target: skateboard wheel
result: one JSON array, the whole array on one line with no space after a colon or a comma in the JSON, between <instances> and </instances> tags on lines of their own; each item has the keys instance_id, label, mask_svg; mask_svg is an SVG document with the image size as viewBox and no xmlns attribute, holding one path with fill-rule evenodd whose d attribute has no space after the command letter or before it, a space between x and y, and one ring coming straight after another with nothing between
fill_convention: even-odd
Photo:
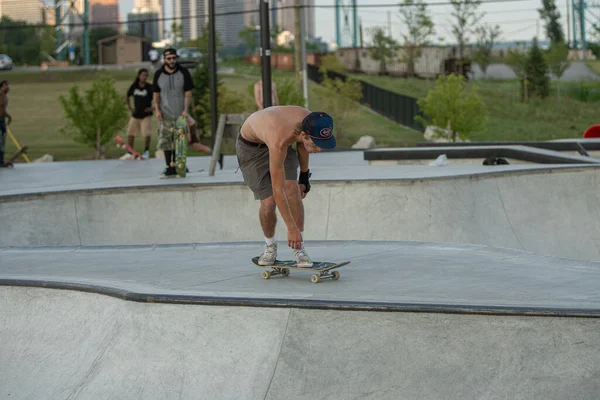
<instances>
[{"instance_id":1,"label":"skateboard wheel","mask_svg":"<svg viewBox=\"0 0 600 400\"><path fill-rule=\"evenodd\" d=\"M340 276L340 273L338 271L334 271L332 274L332 279L334 280L338 280Z\"/></svg>"},{"instance_id":2,"label":"skateboard wheel","mask_svg":"<svg viewBox=\"0 0 600 400\"><path fill-rule=\"evenodd\" d=\"M320 279L319 275L315 274L311 276L311 282L313 283L317 283L321 280Z\"/></svg>"},{"instance_id":3,"label":"skateboard wheel","mask_svg":"<svg viewBox=\"0 0 600 400\"><path fill-rule=\"evenodd\" d=\"M290 274L290 270L287 268L283 268L282 270L282 274L285 276L289 276Z\"/></svg>"},{"instance_id":4,"label":"skateboard wheel","mask_svg":"<svg viewBox=\"0 0 600 400\"><path fill-rule=\"evenodd\" d=\"M263 279L267 280L270 279L270 272L268 271L263 271L262 274Z\"/></svg>"}]
</instances>

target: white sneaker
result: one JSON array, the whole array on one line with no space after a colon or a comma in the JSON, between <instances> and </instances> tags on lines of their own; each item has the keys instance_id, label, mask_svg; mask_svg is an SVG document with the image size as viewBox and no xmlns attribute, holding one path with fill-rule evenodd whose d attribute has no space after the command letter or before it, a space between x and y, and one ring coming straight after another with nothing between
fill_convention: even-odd
<instances>
[{"instance_id":1,"label":"white sneaker","mask_svg":"<svg viewBox=\"0 0 600 400\"><path fill-rule=\"evenodd\" d=\"M142 155L142 159L148 159L149 157L149 153L146 149Z\"/></svg>"},{"instance_id":2,"label":"white sneaker","mask_svg":"<svg viewBox=\"0 0 600 400\"><path fill-rule=\"evenodd\" d=\"M313 262L312 261L308 255L305 249L304 248L299 250L294 251L294 255L296 259L297 264L295 264L299 267L307 268L311 268L313 266Z\"/></svg>"},{"instance_id":3,"label":"white sneaker","mask_svg":"<svg viewBox=\"0 0 600 400\"><path fill-rule=\"evenodd\" d=\"M275 263L277 256L277 243L272 243L274 244L267 244L265 245L265 249L263 253L259 258L258 263L260 265L267 266L275 264Z\"/></svg>"}]
</instances>

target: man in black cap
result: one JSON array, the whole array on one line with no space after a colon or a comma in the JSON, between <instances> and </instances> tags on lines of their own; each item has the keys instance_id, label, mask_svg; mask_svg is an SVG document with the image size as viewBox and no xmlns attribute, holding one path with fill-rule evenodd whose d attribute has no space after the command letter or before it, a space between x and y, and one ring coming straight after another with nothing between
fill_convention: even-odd
<instances>
[{"instance_id":1,"label":"man in black cap","mask_svg":"<svg viewBox=\"0 0 600 400\"><path fill-rule=\"evenodd\" d=\"M258 261L260 265L273 265L277 257L277 244L274 240L277 208L285 222L287 229L288 244L293 250L298 266L311 267L312 262L304 246L304 210L302 201L310 190L309 153L317 153L325 149L334 149L337 141L333 135L333 118L324 112L311 112L300 106L274 106L255 112L246 119L239 132L236 148L238 162L245 182L254 194L254 198L261 201L259 217L266 243L264 251ZM298 165L301 173L298 178Z\"/></svg>"},{"instance_id":2,"label":"man in black cap","mask_svg":"<svg viewBox=\"0 0 600 400\"><path fill-rule=\"evenodd\" d=\"M155 72L153 82L153 97L156 114L159 123L157 135L157 149L164 151L166 166L163 176L176 176L176 169L170 165L174 158L174 143L173 130L178 117L184 117L191 126L195 122L189 115L189 110L192 100L192 91L194 84L189 70L178 63L176 49L168 48L163 51L164 65ZM194 130L189 143L195 148L200 147L204 150L205 146L195 146L198 141ZM219 162L222 169L222 154Z\"/></svg>"}]
</instances>

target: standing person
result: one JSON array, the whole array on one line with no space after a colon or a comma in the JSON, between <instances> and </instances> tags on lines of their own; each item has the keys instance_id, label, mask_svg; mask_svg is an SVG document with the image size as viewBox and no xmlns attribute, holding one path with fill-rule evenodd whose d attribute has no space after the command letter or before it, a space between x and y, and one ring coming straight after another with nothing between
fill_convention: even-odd
<instances>
[{"instance_id":1,"label":"standing person","mask_svg":"<svg viewBox=\"0 0 600 400\"><path fill-rule=\"evenodd\" d=\"M4 158L6 143L7 130L7 126L11 124L12 120L11 115L7 112L8 102L8 97L7 95L10 90L10 86L7 80L3 80L0 84L0 167L4 167L5 163Z\"/></svg>"},{"instance_id":2,"label":"standing person","mask_svg":"<svg viewBox=\"0 0 600 400\"><path fill-rule=\"evenodd\" d=\"M131 114L128 126L128 143L133 149L135 138L140 132L145 139L145 146L142 158L149 158L149 149L151 141L152 109L153 89L153 85L147 81L148 77L148 70L143 68L138 71L137 77L127 91L126 102ZM134 99L134 105L132 108L130 99L133 95Z\"/></svg>"},{"instance_id":3,"label":"standing person","mask_svg":"<svg viewBox=\"0 0 600 400\"><path fill-rule=\"evenodd\" d=\"M262 80L260 80L254 84L254 96L255 102L259 110L264 109L263 104L263 91ZM273 106L279 106L279 99L278 99L276 83L273 81L271 82L272 90L272 97L271 101Z\"/></svg>"},{"instance_id":4,"label":"standing person","mask_svg":"<svg viewBox=\"0 0 600 400\"><path fill-rule=\"evenodd\" d=\"M166 168L162 176L176 176L176 168L170 164L174 159L174 130L177 118L181 116L187 119L189 126L196 122L189 115L189 107L191 103L194 84L189 70L178 63L176 49L168 48L163 51L164 65L155 72L153 83L154 106L159 124L157 136L157 149L164 151L165 155ZM194 145L194 138L190 138L190 142ZM220 162L222 167L222 154Z\"/></svg>"},{"instance_id":5,"label":"standing person","mask_svg":"<svg viewBox=\"0 0 600 400\"><path fill-rule=\"evenodd\" d=\"M277 244L274 239L276 223L276 209L278 209L287 227L288 246L293 249L298 266L311 267L312 262L304 246L304 210L302 201L310 190L309 153L317 153L324 149L333 149L336 145L336 140L333 134L333 119L325 112L311 112L300 106L274 106L251 114L241 126L236 144L236 151L240 168L245 182L252 191L256 200L260 200L259 219L266 243L264 251L257 262L263 266L273 265L277 257ZM298 165L300 169L299 180L297 175ZM291 146L296 143L296 150Z\"/></svg>"}]
</instances>

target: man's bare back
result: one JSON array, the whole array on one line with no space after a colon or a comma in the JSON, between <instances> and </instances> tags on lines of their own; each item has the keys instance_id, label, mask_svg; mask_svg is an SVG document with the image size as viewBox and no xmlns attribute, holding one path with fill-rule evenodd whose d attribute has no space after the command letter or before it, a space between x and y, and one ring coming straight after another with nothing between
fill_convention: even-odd
<instances>
[{"instance_id":1,"label":"man's bare back","mask_svg":"<svg viewBox=\"0 0 600 400\"><path fill-rule=\"evenodd\" d=\"M241 127L241 133L243 138L252 142L265 144L270 148L284 148L296 142L302 142L300 135L294 134L294 132L305 116L310 113L307 109L297 106L274 106L256 112L249 116Z\"/></svg>"}]
</instances>

